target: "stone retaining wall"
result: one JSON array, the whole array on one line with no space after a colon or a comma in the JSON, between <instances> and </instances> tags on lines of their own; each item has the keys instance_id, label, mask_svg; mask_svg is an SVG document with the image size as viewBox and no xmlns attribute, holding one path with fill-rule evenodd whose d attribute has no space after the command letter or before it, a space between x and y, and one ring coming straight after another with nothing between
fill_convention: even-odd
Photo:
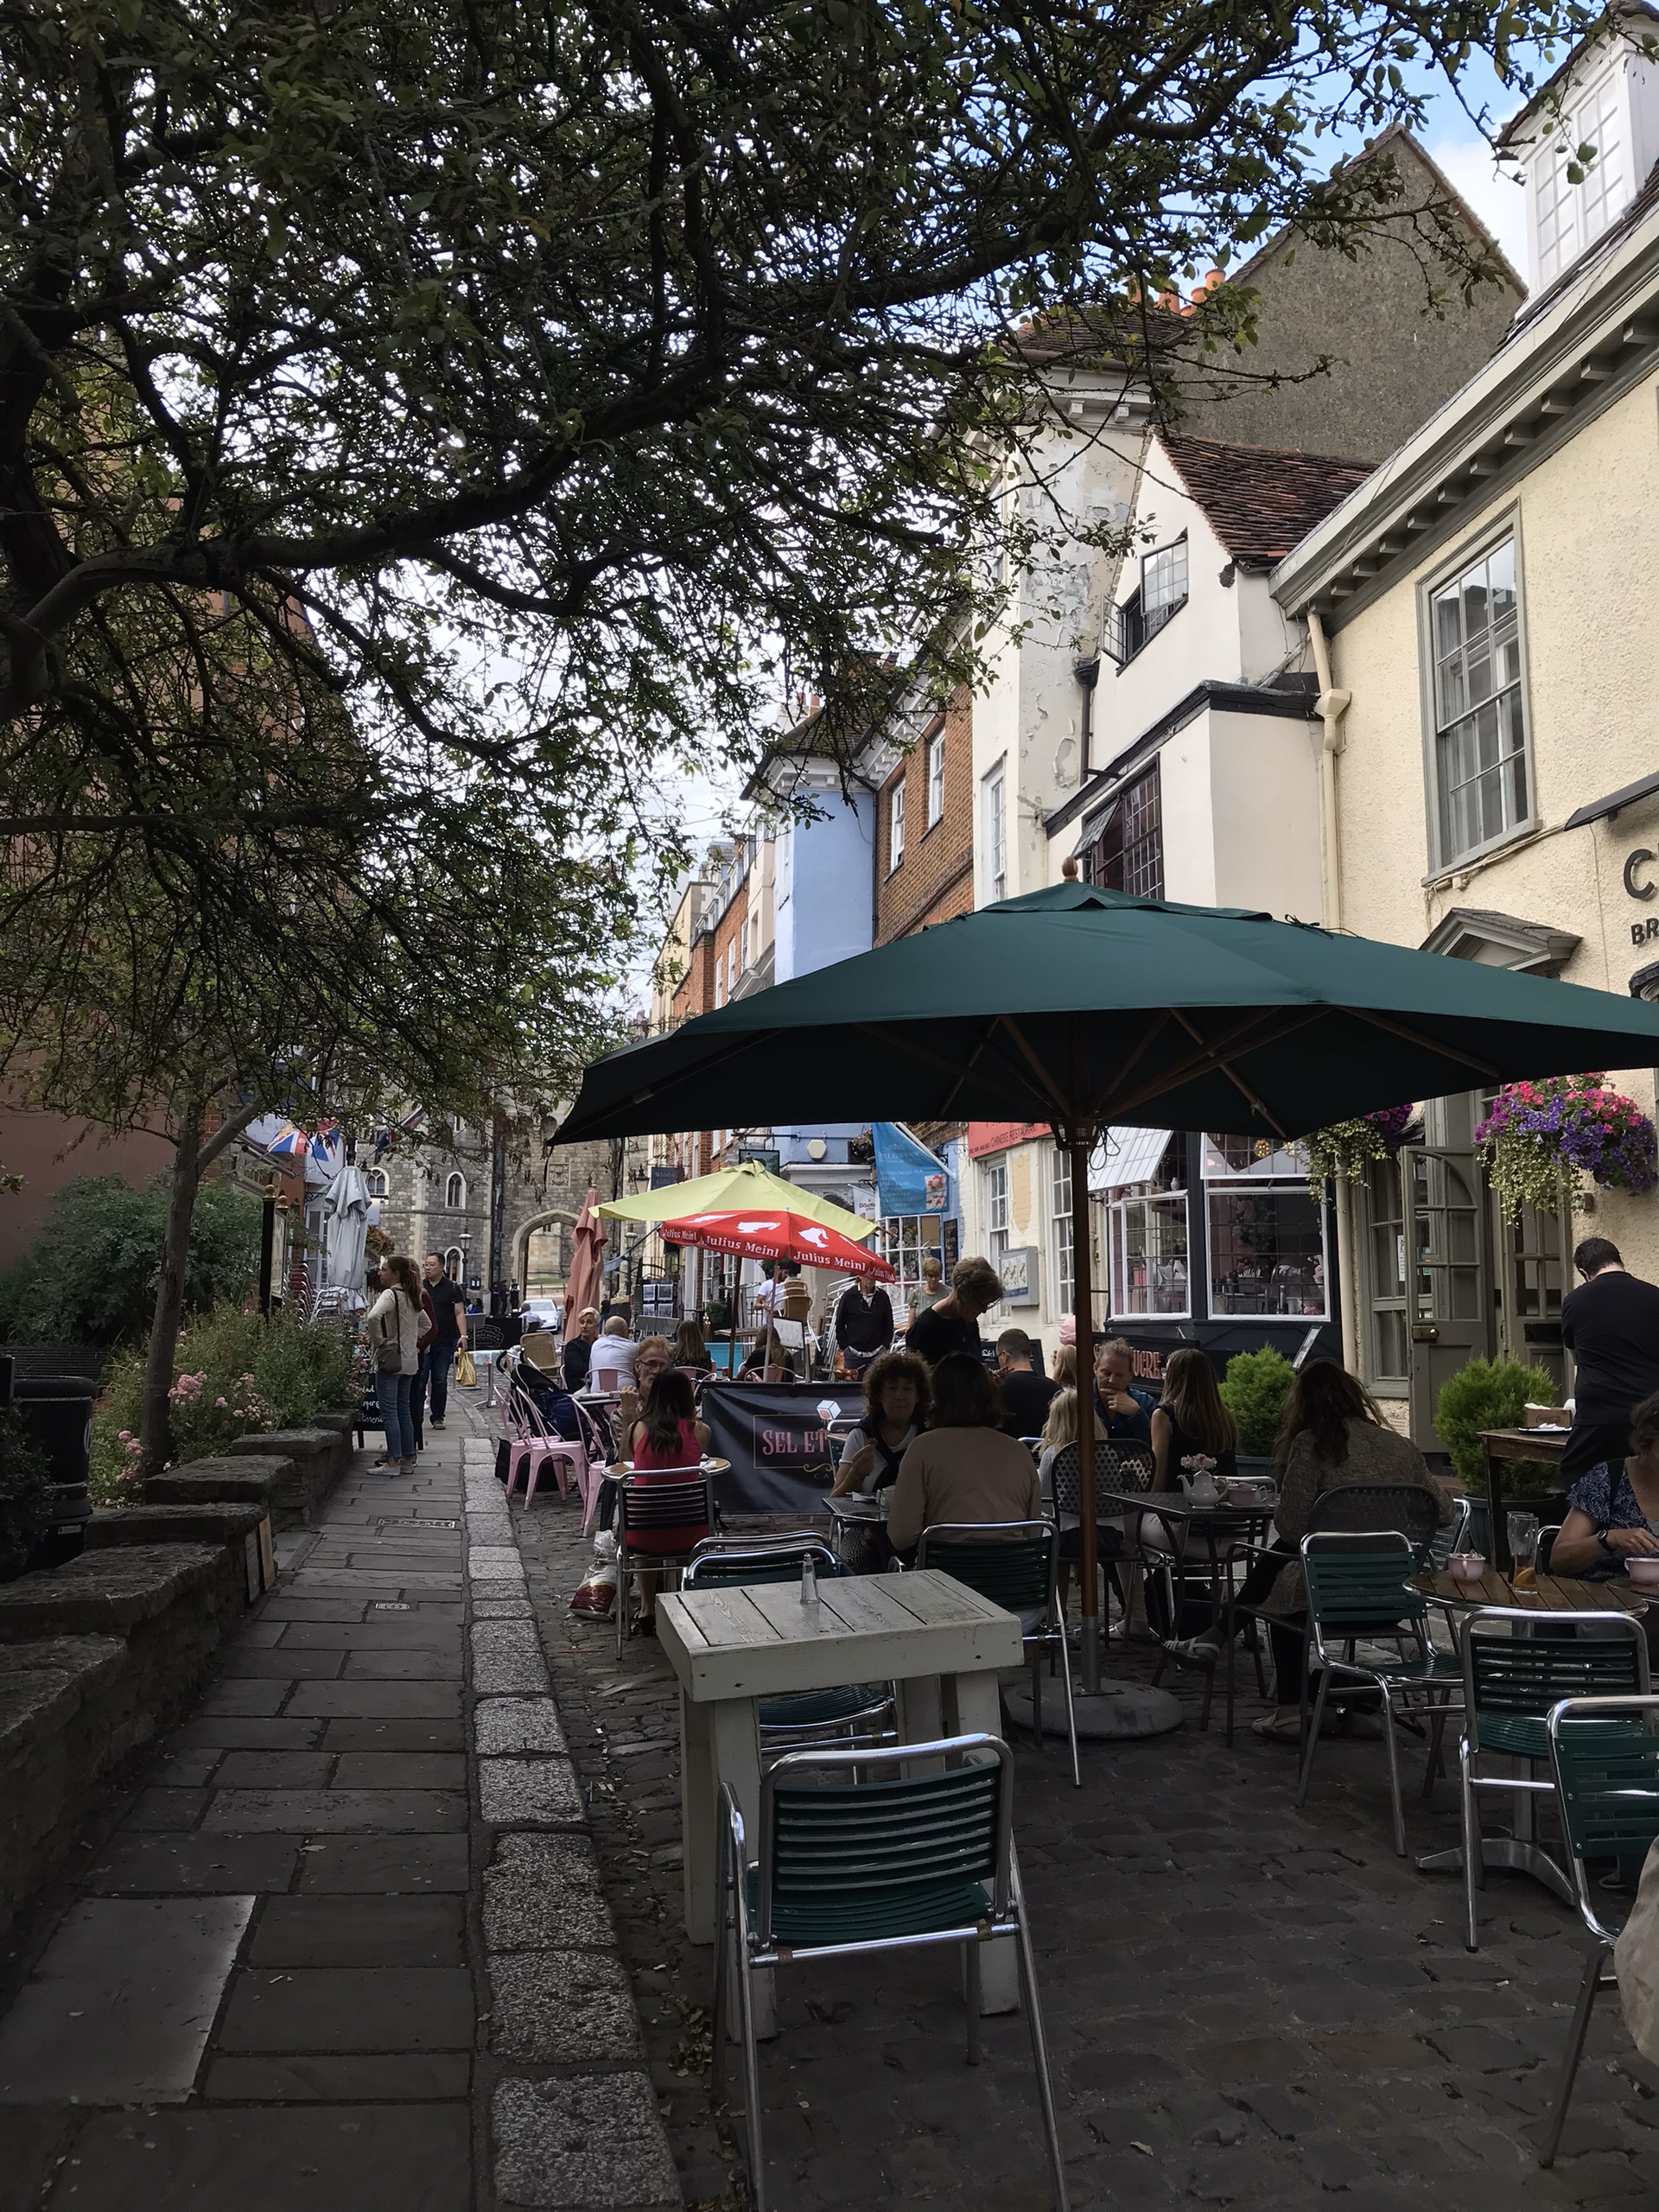
<instances>
[{"instance_id":1,"label":"stone retaining wall","mask_svg":"<svg viewBox=\"0 0 1659 2212\"><path fill-rule=\"evenodd\" d=\"M86 1551L66 1565L0 1585L0 1931L62 1861L98 1794L127 1759L188 1710L209 1675L220 1644L258 1588L260 1554L270 1565L269 1522L289 1528L307 1524L350 1459L349 1411L302 1430L242 1439L225 1454L190 1463L149 1483L143 1504L98 1511L87 1526Z\"/></svg>"},{"instance_id":2,"label":"stone retaining wall","mask_svg":"<svg viewBox=\"0 0 1659 2212\"><path fill-rule=\"evenodd\" d=\"M128 1685L125 1645L111 1636L67 1637L0 1646L0 1936L9 1927L17 1904L48 1880L71 1848L100 1782L137 1744L136 1720Z\"/></svg>"}]
</instances>

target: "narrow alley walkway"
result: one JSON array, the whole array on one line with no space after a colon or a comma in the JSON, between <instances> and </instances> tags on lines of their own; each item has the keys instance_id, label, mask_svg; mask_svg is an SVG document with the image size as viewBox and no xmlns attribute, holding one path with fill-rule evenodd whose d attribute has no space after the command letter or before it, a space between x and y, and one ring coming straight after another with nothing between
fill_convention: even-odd
<instances>
[{"instance_id":1,"label":"narrow alley walkway","mask_svg":"<svg viewBox=\"0 0 1659 2212\"><path fill-rule=\"evenodd\" d=\"M679 2201L564 1745L488 1444L464 1442L479 1414L466 1407L429 1445L415 1479L391 1478L360 1454L309 1532L285 1540L279 1586L250 1613L194 1718L174 1734L83 1875L16 1924L0 1983L0 2212L468 2212L491 2205L649 2204Z\"/></svg>"}]
</instances>

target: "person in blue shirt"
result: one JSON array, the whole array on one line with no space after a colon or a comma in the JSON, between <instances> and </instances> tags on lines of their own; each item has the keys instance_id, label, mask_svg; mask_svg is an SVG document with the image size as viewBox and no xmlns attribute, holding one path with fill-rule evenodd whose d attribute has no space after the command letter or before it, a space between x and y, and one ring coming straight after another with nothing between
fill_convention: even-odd
<instances>
[{"instance_id":1,"label":"person in blue shirt","mask_svg":"<svg viewBox=\"0 0 1659 2212\"><path fill-rule=\"evenodd\" d=\"M1104 1342L1096 1351L1095 1370L1096 1376L1095 1404L1100 1435L1113 1441L1139 1443L1150 1448L1152 1443L1150 1417L1158 1402L1158 1395L1133 1386L1134 1356L1131 1345L1119 1338Z\"/></svg>"}]
</instances>

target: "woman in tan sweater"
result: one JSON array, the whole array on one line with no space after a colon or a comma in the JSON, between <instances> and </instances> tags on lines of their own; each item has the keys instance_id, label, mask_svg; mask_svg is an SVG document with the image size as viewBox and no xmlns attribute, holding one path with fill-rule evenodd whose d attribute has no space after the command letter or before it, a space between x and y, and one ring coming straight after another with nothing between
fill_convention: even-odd
<instances>
[{"instance_id":1,"label":"woman in tan sweater","mask_svg":"<svg viewBox=\"0 0 1659 2212\"><path fill-rule=\"evenodd\" d=\"M896 1550L909 1550L926 1528L940 1523L1033 1520L1043 1516L1036 1465L1025 1445L1002 1433L1003 1405L996 1382L981 1362L963 1353L944 1356L933 1369L931 1421L929 1429L907 1447L899 1465L887 1520L887 1537Z\"/></svg>"}]
</instances>

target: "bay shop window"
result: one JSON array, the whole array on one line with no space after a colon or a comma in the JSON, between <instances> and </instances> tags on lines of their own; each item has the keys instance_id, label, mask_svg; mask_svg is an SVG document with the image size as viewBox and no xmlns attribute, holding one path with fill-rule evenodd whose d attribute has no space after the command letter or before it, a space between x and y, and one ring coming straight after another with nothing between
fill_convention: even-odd
<instances>
[{"instance_id":1,"label":"bay shop window","mask_svg":"<svg viewBox=\"0 0 1659 2212\"><path fill-rule=\"evenodd\" d=\"M1103 1198L1109 1251L1109 1283L1111 1319L1326 1319L1331 1311L1325 1207L1311 1195L1300 1154L1229 1135L1123 1128L1107 1130L1091 1163L1091 1185Z\"/></svg>"}]
</instances>

